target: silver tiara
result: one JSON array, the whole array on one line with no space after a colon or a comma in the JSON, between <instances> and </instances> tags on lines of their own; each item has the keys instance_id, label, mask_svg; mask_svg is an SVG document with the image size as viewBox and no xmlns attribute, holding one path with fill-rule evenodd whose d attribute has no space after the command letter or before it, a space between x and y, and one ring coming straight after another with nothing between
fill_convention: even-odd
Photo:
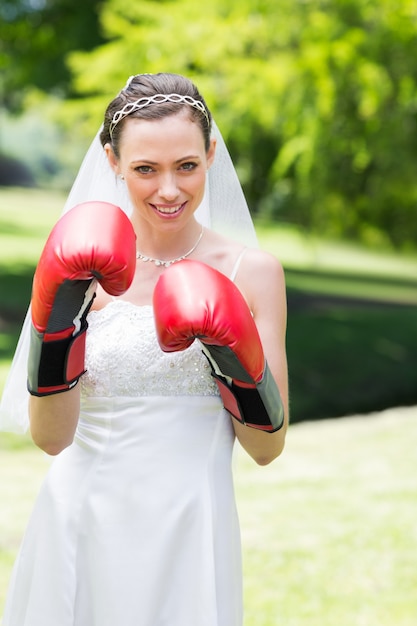
<instances>
[{"instance_id":1,"label":"silver tiara","mask_svg":"<svg viewBox=\"0 0 417 626\"><path fill-rule=\"evenodd\" d=\"M187 104L199 110L205 117L209 126L209 119L208 114L202 102L195 99L190 96L173 93L171 94L156 94L150 97L143 97L133 102L126 103L124 107L115 113L110 124L109 129L110 138L112 139L112 134L116 126L120 121L133 112L141 109L153 104L160 104L168 102Z\"/></svg>"}]
</instances>

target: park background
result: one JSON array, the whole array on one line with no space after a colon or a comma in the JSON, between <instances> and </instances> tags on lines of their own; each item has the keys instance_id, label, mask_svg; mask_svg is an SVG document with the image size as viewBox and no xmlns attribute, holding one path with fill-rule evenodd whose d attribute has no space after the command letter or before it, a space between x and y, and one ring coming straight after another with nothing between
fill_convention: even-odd
<instances>
[{"instance_id":1,"label":"park background","mask_svg":"<svg viewBox=\"0 0 417 626\"><path fill-rule=\"evenodd\" d=\"M29 299L33 270L49 230L58 217L81 159L100 124L104 106L134 73L166 71L185 73L200 86L231 151L255 221L261 246L280 257L286 272L288 304L288 353L291 405L291 424L285 454L268 468L257 468L240 453L236 461L236 483L245 552L246 626L393 626L409 626L417 624L415 503L417 383L417 4L412 0L214 0L202 6L191 0L86 0L79 4L68 0L4 0L0 9L0 389L4 382ZM26 437L0 434L0 616L10 570L39 484L48 464Z\"/></svg>"}]
</instances>

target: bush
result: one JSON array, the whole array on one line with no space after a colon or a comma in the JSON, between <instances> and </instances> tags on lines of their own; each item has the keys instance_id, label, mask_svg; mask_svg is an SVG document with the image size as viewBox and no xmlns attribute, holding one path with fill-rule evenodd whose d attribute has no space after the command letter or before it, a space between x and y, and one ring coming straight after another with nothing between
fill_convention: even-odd
<instances>
[{"instance_id":1,"label":"bush","mask_svg":"<svg viewBox=\"0 0 417 626\"><path fill-rule=\"evenodd\" d=\"M4 154L0 154L0 186L13 186L34 187L35 185L34 179L31 172L27 166L19 160L13 157Z\"/></svg>"}]
</instances>

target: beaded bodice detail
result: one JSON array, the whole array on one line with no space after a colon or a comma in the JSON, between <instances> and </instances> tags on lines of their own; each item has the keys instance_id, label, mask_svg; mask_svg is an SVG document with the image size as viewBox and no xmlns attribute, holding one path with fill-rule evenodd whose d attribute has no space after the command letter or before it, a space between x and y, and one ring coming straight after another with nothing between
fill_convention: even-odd
<instances>
[{"instance_id":1,"label":"beaded bodice detail","mask_svg":"<svg viewBox=\"0 0 417 626\"><path fill-rule=\"evenodd\" d=\"M210 366L202 353L200 344L197 340L187 349L181 352L163 353L157 341L154 323L153 310L151 306L137 306L127 301L119 299L111 302L99 311L92 310L88 317L89 326L87 334L85 367L87 372L80 380L82 395L87 397L146 396L219 395L217 386L210 374Z\"/></svg>"}]
</instances>

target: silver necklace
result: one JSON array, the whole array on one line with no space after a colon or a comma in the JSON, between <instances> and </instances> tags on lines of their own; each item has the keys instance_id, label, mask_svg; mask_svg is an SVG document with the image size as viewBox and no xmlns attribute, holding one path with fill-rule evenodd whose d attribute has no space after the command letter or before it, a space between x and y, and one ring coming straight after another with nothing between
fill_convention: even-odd
<instances>
[{"instance_id":1,"label":"silver necklace","mask_svg":"<svg viewBox=\"0 0 417 626\"><path fill-rule=\"evenodd\" d=\"M178 262L186 258L194 252L201 240L204 232L204 227L202 227L200 234L196 242L190 250L183 255L177 258L169 260L164 260L156 259L146 255L144 255L138 251L136 253L136 258L144 262L153 262L157 266L163 266L167 268L174 263Z\"/></svg>"}]
</instances>

